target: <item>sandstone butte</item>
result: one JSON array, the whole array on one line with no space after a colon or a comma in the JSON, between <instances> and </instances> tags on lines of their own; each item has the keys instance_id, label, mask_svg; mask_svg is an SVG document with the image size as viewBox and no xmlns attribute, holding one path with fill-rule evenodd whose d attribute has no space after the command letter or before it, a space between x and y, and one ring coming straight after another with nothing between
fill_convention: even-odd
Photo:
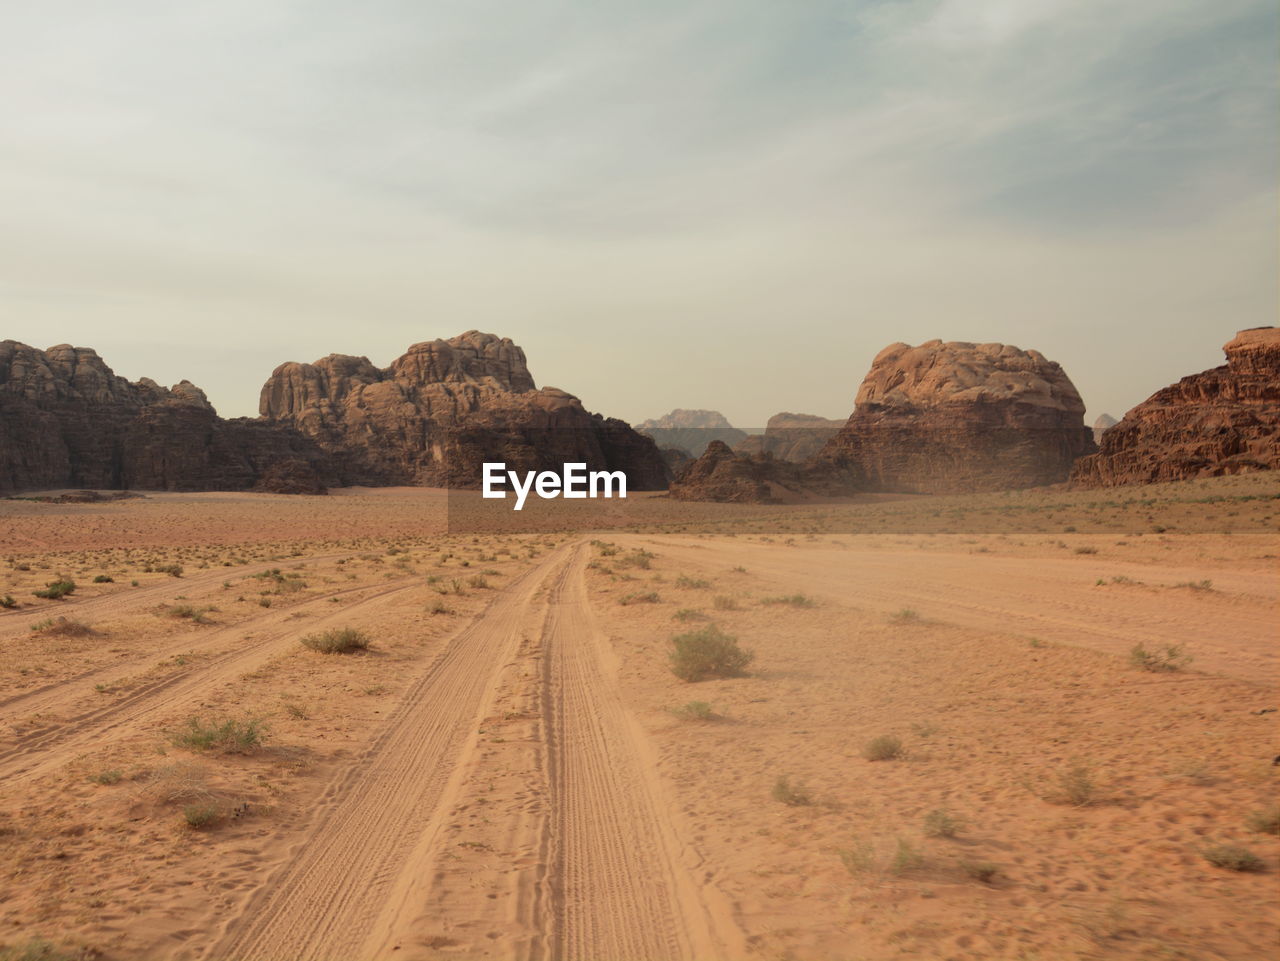
<instances>
[{"instance_id":1,"label":"sandstone butte","mask_svg":"<svg viewBox=\"0 0 1280 961\"><path fill-rule=\"evenodd\" d=\"M733 464L724 450L708 450L703 463L691 465L672 487L672 495L681 499L749 499L748 480L762 500L789 491L836 495L864 491L918 493L956 493L1024 488L1066 481L1074 460L1094 449L1090 431L1083 425L1084 403L1063 369L1034 350L1025 351L1009 345L932 341L914 347L898 342L878 353L857 394L855 410L847 421L800 470L764 455Z\"/></svg>"},{"instance_id":2,"label":"sandstone butte","mask_svg":"<svg viewBox=\"0 0 1280 961\"><path fill-rule=\"evenodd\" d=\"M763 434L751 435L732 447L735 453L748 455L767 454L779 459L795 463L803 463L818 453L826 443L839 432L846 422L803 413L781 412L770 417Z\"/></svg>"},{"instance_id":3,"label":"sandstone butte","mask_svg":"<svg viewBox=\"0 0 1280 961\"><path fill-rule=\"evenodd\" d=\"M1089 487L1136 484L1257 471L1280 469L1280 328L1266 327L1242 331L1223 347L1228 363L1183 379L1159 391L1127 413L1119 423L1105 430L1100 451L1077 462L1070 478L1075 485Z\"/></svg>"},{"instance_id":4,"label":"sandstone butte","mask_svg":"<svg viewBox=\"0 0 1280 961\"><path fill-rule=\"evenodd\" d=\"M666 451L681 452L691 458L700 456L711 442L718 440L732 447L748 437L746 432L734 427L719 411L677 408L660 418L646 420L635 427L638 431L653 438L660 448Z\"/></svg>"},{"instance_id":5,"label":"sandstone butte","mask_svg":"<svg viewBox=\"0 0 1280 961\"><path fill-rule=\"evenodd\" d=\"M654 445L623 422L588 413L574 396L552 388L536 389L522 351L509 340L471 331L458 337L415 345L383 371L365 359L333 355L313 365L285 364L278 368L261 391L261 418L222 419L198 388L186 381L167 389L146 378L134 383L115 375L92 349L61 345L43 351L12 341L0 341L0 489L13 491L67 488L178 490L263 490L292 493L322 493L327 486L358 484L479 484L479 461L491 456L528 471L579 459L593 468L626 469L633 489L665 488L667 471Z\"/></svg>"}]
</instances>

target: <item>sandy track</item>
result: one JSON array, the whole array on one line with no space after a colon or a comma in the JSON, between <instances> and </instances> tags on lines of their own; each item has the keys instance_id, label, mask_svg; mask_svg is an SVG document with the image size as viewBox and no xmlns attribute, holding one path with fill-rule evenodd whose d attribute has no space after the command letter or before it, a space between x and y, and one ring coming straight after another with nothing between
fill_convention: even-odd
<instances>
[{"instance_id":1,"label":"sandy track","mask_svg":"<svg viewBox=\"0 0 1280 961\"><path fill-rule=\"evenodd\" d=\"M764 574L776 588L819 594L840 602L888 614L907 607L924 617L976 629L1031 637L1124 655L1139 641L1152 649L1178 643L1195 657L1194 668L1255 682L1274 683L1280 679L1280 653L1275 644L1277 581L1273 574L1217 570L1207 567L1154 567L1102 558L1035 559L990 555L863 550L817 551L734 542L644 540L682 562L717 574L742 564L753 574ZM1196 591L1171 585L1199 580L1211 572L1215 591ZM1145 584L1096 586L1096 579L1120 574Z\"/></svg>"},{"instance_id":2,"label":"sandy track","mask_svg":"<svg viewBox=\"0 0 1280 961\"><path fill-rule=\"evenodd\" d=\"M548 776L551 804L548 871L545 880L550 908L545 940L533 956L561 961L691 959L711 961L722 956L707 902L681 862L686 855L660 811L672 809L661 801L657 775L643 750L643 739L624 709L611 652L592 615L583 578L584 559L581 553L554 593L547 625L545 724L548 732Z\"/></svg>"},{"instance_id":3,"label":"sandy track","mask_svg":"<svg viewBox=\"0 0 1280 961\"><path fill-rule=\"evenodd\" d=\"M134 734L186 705L201 703L202 696L261 666L298 643L298 624L292 624L276 629L194 666L191 670L169 675L139 686L111 702L62 718L50 726L24 732L15 746L0 750L0 778L9 783L32 777L64 764L92 745ZM417 585L405 584L382 589L325 617L307 622L307 630L316 630L348 620L352 612L383 603ZM70 697L81 687L78 683L61 686Z\"/></svg>"},{"instance_id":4,"label":"sandy track","mask_svg":"<svg viewBox=\"0 0 1280 961\"><path fill-rule=\"evenodd\" d=\"M307 961L363 957L362 949L392 887L424 832L428 830L454 773L475 749L477 721L492 693L500 667L515 654L530 605L547 575L565 562L565 550L551 552L538 566L520 576L470 625L452 638L427 671L412 684L387 726L363 757L330 785L321 801L323 810L308 841L293 852L222 931L220 940L203 956L212 959L285 959Z\"/></svg>"}]
</instances>

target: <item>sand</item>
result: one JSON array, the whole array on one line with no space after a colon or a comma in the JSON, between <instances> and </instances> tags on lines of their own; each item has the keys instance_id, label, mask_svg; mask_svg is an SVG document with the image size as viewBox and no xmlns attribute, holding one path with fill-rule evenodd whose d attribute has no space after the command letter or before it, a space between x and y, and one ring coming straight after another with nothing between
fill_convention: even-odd
<instances>
[{"instance_id":1,"label":"sand","mask_svg":"<svg viewBox=\"0 0 1280 961\"><path fill-rule=\"evenodd\" d=\"M613 515L621 530L591 532L551 511L558 533L468 532L443 492L402 489L295 498L242 494L162 495L93 505L0 501L0 592L20 604L0 616L0 945L46 939L67 956L115 959L880 959L1263 958L1276 946L1280 839L1250 817L1276 803L1280 720L1274 481L1229 479L1099 495L1056 490L1001 497L872 500L844 507L725 508L638 498ZM686 683L668 669L670 638L713 623L755 653L745 676ZM191 722L260 724L261 742L203 750L181 741ZM370 637L368 652L326 655L305 648L301 638L350 625ZM1264 870L1234 871L1208 863L1204 852L1222 843L1248 848ZM1135 644L1192 658L1178 670L1148 671L1130 662ZM880 735L899 739L899 757L868 761L865 746ZM78 586L61 602L31 596L61 574Z\"/></svg>"}]
</instances>

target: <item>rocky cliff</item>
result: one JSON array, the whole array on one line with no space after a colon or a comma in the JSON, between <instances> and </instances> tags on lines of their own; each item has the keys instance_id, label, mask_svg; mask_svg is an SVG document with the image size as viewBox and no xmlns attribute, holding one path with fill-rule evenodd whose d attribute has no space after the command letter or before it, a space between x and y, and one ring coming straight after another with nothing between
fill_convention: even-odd
<instances>
[{"instance_id":1,"label":"rocky cliff","mask_svg":"<svg viewBox=\"0 0 1280 961\"><path fill-rule=\"evenodd\" d=\"M522 350L509 339L470 330L455 338L416 344L384 370L364 358L333 354L312 364L286 363L277 368L261 390L260 413L267 422L293 426L331 456L354 483L478 487L483 461L503 461L513 470L559 469L565 461L584 461L590 469L624 470L633 490L664 489L670 475L653 441L636 433L624 422L588 412L576 397L556 388L536 388Z\"/></svg>"},{"instance_id":2,"label":"rocky cliff","mask_svg":"<svg viewBox=\"0 0 1280 961\"><path fill-rule=\"evenodd\" d=\"M734 451L721 441L712 441L701 456L686 467L670 486L670 496L678 500L723 502L728 503L777 503L783 499L780 495L798 493L803 487L802 467L778 460L767 454L745 455Z\"/></svg>"},{"instance_id":3,"label":"rocky cliff","mask_svg":"<svg viewBox=\"0 0 1280 961\"><path fill-rule=\"evenodd\" d=\"M783 412L770 417L763 435L752 435L733 447L736 453L751 455L766 453L776 458L795 463L801 463L815 456L831 438L837 434L846 422L808 414Z\"/></svg>"},{"instance_id":4,"label":"rocky cliff","mask_svg":"<svg viewBox=\"0 0 1280 961\"><path fill-rule=\"evenodd\" d=\"M1242 331L1224 346L1227 364L1185 378L1164 388L1128 412L1121 421L1104 433L1100 451L1077 462L1071 481L1089 487L1155 482L1280 468L1280 328L1268 327Z\"/></svg>"},{"instance_id":5,"label":"rocky cliff","mask_svg":"<svg viewBox=\"0 0 1280 961\"><path fill-rule=\"evenodd\" d=\"M66 488L189 490L253 489L318 492L337 479L330 462L315 444L294 430L244 419L220 419L200 389L186 381L167 389L146 378L134 383L116 375L92 349L59 345L43 351L9 340L0 342L0 490L21 490Z\"/></svg>"},{"instance_id":6,"label":"rocky cliff","mask_svg":"<svg viewBox=\"0 0 1280 961\"><path fill-rule=\"evenodd\" d=\"M674 448L683 451L693 458L700 456L712 442L719 441L732 447L747 438L746 432L734 427L720 412L700 409L676 409L660 418L647 420L638 425L636 429L646 435L653 438L660 448Z\"/></svg>"},{"instance_id":7,"label":"rocky cliff","mask_svg":"<svg viewBox=\"0 0 1280 961\"><path fill-rule=\"evenodd\" d=\"M920 493L956 493L1016 489L1065 481L1076 458L1093 450L1091 434L1083 425L1084 404L1062 368L1036 351L999 344L933 341L914 347L900 343L889 346L876 357L857 394L855 410L843 429L827 443L814 462L839 479L839 486L860 490Z\"/></svg>"}]
</instances>

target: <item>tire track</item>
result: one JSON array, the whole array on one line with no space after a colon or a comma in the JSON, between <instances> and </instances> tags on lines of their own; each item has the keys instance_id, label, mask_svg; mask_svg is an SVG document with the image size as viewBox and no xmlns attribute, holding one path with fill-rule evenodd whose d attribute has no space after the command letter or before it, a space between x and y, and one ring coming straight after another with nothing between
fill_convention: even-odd
<instances>
[{"instance_id":1,"label":"tire track","mask_svg":"<svg viewBox=\"0 0 1280 961\"><path fill-rule=\"evenodd\" d=\"M0 777L6 784L36 776L63 763L80 751L111 736L118 739L157 719L181 704L196 701L201 695L261 666L292 644L299 630L294 626L226 652L190 670L167 676L129 692L126 696L60 721L57 725L22 735L16 745L0 751ZM349 618L352 613L366 606L384 602L419 585L413 583L387 588L307 625L308 630Z\"/></svg>"},{"instance_id":2,"label":"tire track","mask_svg":"<svg viewBox=\"0 0 1280 961\"><path fill-rule=\"evenodd\" d=\"M556 586L548 615L545 702L547 776L550 787L549 862L541 901L550 907L544 938L531 957L559 961L662 961L667 958L712 961L725 953L717 934L731 934L732 922L724 910L713 916L716 893L696 885L685 865L693 853L682 848L664 812L672 809L661 796L660 781L644 748L643 735L627 715L614 673L613 656L591 613L584 578L585 553L579 548L575 561Z\"/></svg>"},{"instance_id":3,"label":"tire track","mask_svg":"<svg viewBox=\"0 0 1280 961\"><path fill-rule=\"evenodd\" d=\"M448 787L462 764L475 753L477 723L504 665L516 651L529 607L546 577L565 561L566 548L551 552L538 566L520 576L487 610L450 640L427 671L412 685L384 731L357 764L330 785L321 803L327 807L308 837L248 901L241 912L223 927L220 939L203 956L208 959L288 959L292 961L346 960L358 957L412 851L433 822Z\"/></svg>"}]
</instances>

